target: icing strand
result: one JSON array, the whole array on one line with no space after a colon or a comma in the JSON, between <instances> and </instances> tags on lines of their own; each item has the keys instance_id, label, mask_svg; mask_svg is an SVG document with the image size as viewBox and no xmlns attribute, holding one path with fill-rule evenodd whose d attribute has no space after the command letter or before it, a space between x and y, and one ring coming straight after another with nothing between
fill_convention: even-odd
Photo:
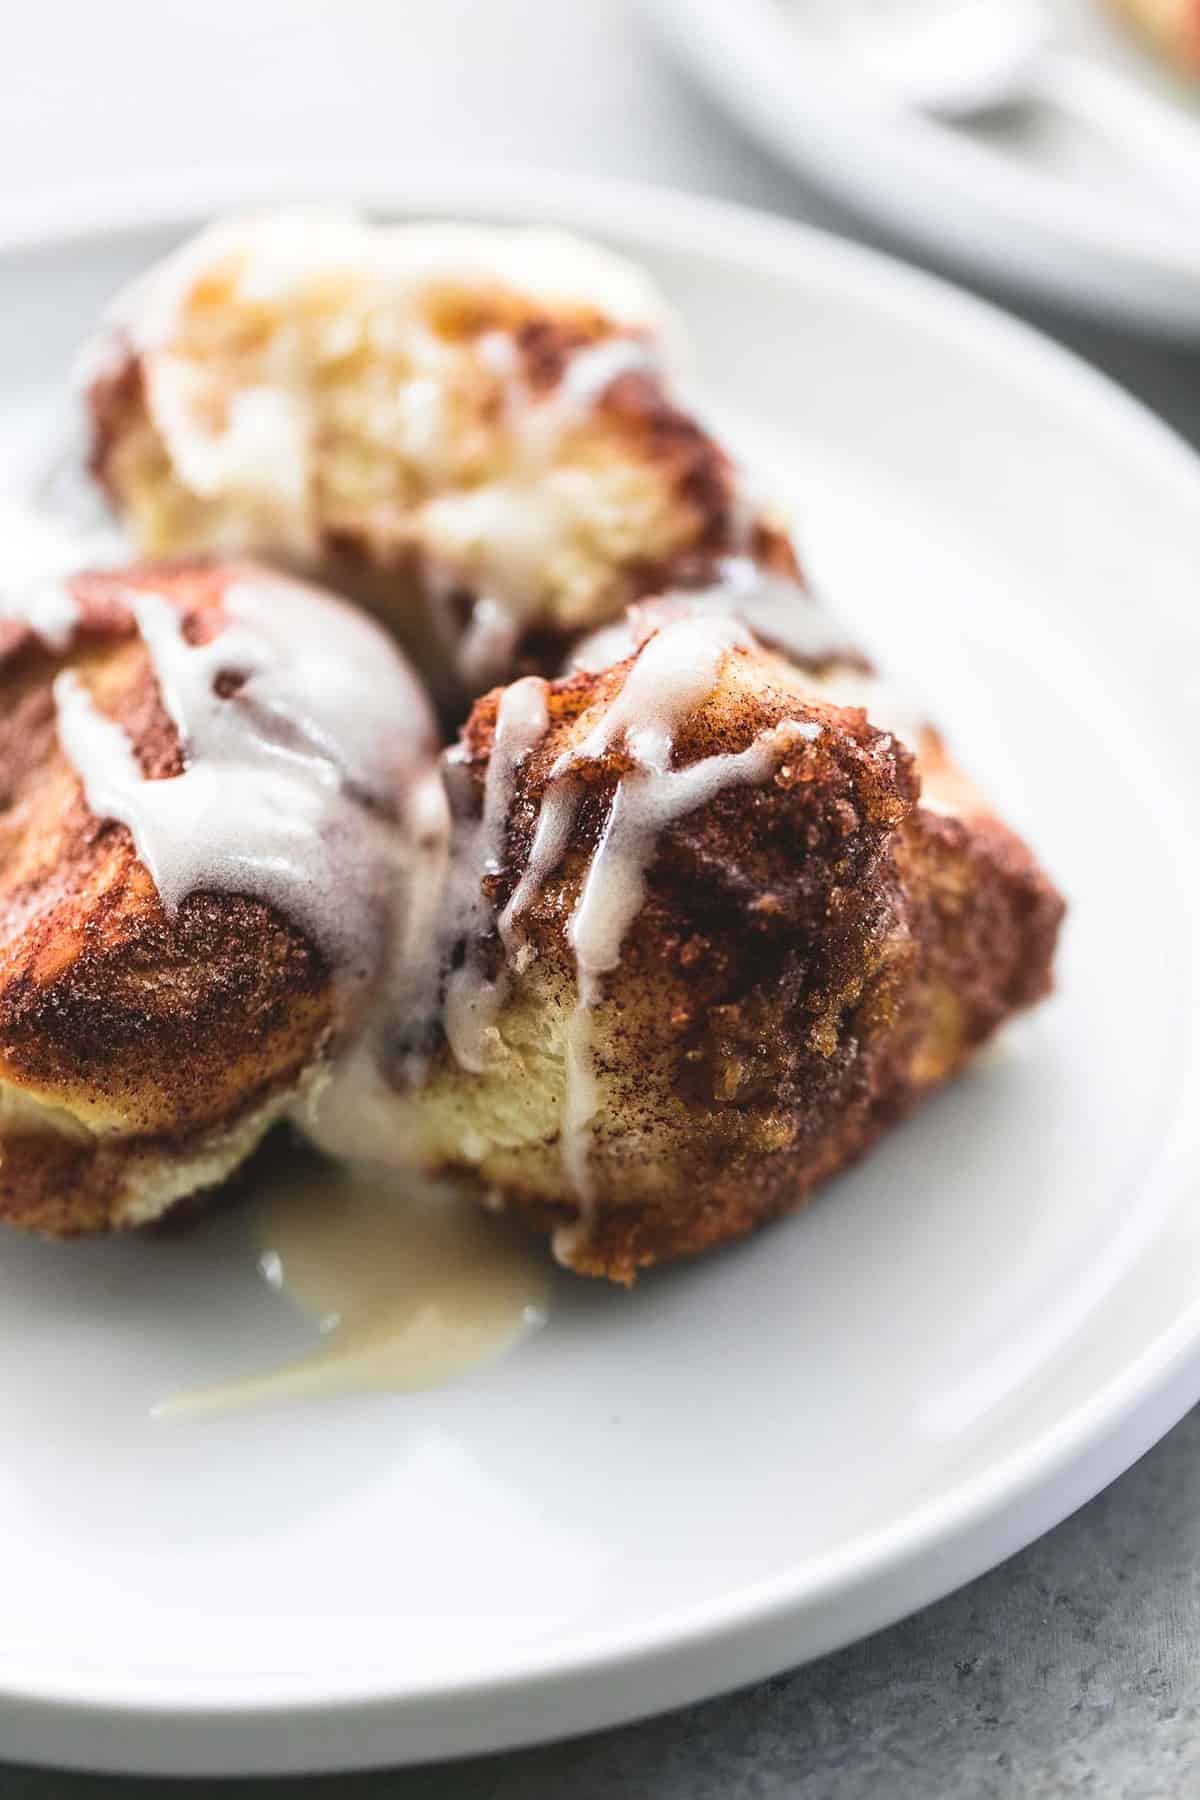
<instances>
[{"instance_id":1,"label":"icing strand","mask_svg":"<svg viewBox=\"0 0 1200 1800\"><path fill-rule=\"evenodd\" d=\"M618 780L601 838L591 859L567 929L576 964L576 1001L566 1033L564 1096L560 1128L563 1163L579 1202L580 1220L556 1239L558 1254L566 1256L590 1226L594 1193L591 1169L594 1122L602 1102L593 1046L593 1010L601 997L602 977L618 966L623 943L645 900L647 874L662 832L733 785L760 785L769 779L781 753L798 740L813 741L823 728L814 722L788 721L763 734L744 751L710 757L681 769L672 768L675 738L682 723L714 690L726 652L753 641L736 619L703 615L668 624L647 642L617 695L591 731L553 764L527 867L498 925L510 958L521 955L519 920L567 851L582 795L579 769L621 744L636 765Z\"/></svg>"},{"instance_id":2,"label":"icing strand","mask_svg":"<svg viewBox=\"0 0 1200 1800\"><path fill-rule=\"evenodd\" d=\"M124 823L170 917L192 892L242 893L262 901L305 931L329 962L339 999L345 1063L358 1050L374 1066L395 1023L432 1006L435 989L434 929L447 857L448 811L437 762L435 725L417 680L376 627L349 608L302 585L256 574L235 578L222 596L226 628L205 644L188 642L179 610L158 594L131 591L127 597L150 658L162 701L178 732L185 767L174 777L148 780L122 727L100 710L75 672L63 671L55 682L59 740L95 816ZM352 1111L366 1086L338 1084L340 1101Z\"/></svg>"},{"instance_id":3,"label":"icing strand","mask_svg":"<svg viewBox=\"0 0 1200 1800\"><path fill-rule=\"evenodd\" d=\"M709 616L738 619L764 646L781 652L801 668L840 664L861 671L864 660L841 624L800 581L762 569L746 555L723 559L714 583L695 589L678 589L631 606L623 619L589 635L572 651L571 666L595 673L630 655L655 630L672 620Z\"/></svg>"},{"instance_id":4,"label":"icing strand","mask_svg":"<svg viewBox=\"0 0 1200 1800\"><path fill-rule=\"evenodd\" d=\"M45 579L0 591L0 620L19 623L27 626L46 648L56 653L62 653L68 648L79 619L79 606L66 580Z\"/></svg>"},{"instance_id":5,"label":"icing strand","mask_svg":"<svg viewBox=\"0 0 1200 1800\"><path fill-rule=\"evenodd\" d=\"M486 777L481 818L470 840L456 858L454 880L464 891L450 906L449 928L455 937L466 936L467 948L464 963L447 977L443 1022L447 1040L458 1065L474 1073L483 1072L497 1037L494 1020L504 997L504 980L489 980L482 970L478 946L492 924L493 910L482 885L486 877L500 873L506 828L519 767L545 735L549 723L546 682L529 676L507 688L500 699Z\"/></svg>"},{"instance_id":6,"label":"icing strand","mask_svg":"<svg viewBox=\"0 0 1200 1800\"><path fill-rule=\"evenodd\" d=\"M521 372L519 349L510 334L493 331L481 336L477 351L486 369L500 379L504 424L511 441L513 468L501 478L466 493L436 497L428 510L433 520L471 521L468 538L487 547L493 580L476 595L469 620L455 648L455 666L462 681L475 689L506 677L523 623L523 610L540 599L540 585L530 571L543 557L557 530L556 499L543 485L566 437L584 427L615 382L631 372L662 372L662 356L657 346L639 336L617 335L576 350L566 362L556 386L544 395L534 394ZM460 585L437 570L435 558L427 576L433 599L453 594Z\"/></svg>"},{"instance_id":7,"label":"icing strand","mask_svg":"<svg viewBox=\"0 0 1200 1800\"><path fill-rule=\"evenodd\" d=\"M563 859L570 841L579 802L578 788L574 782L559 776L543 796L527 863L518 883L497 924L508 961L520 970L527 952L519 920Z\"/></svg>"},{"instance_id":8,"label":"icing strand","mask_svg":"<svg viewBox=\"0 0 1200 1800\"><path fill-rule=\"evenodd\" d=\"M676 728L713 691L724 654L734 647L752 648L753 639L737 619L723 616L684 617L656 633L645 646L611 705L584 740L557 760L550 777L568 772L573 764L601 758L623 737L630 756L646 767L661 770L668 766Z\"/></svg>"},{"instance_id":9,"label":"icing strand","mask_svg":"<svg viewBox=\"0 0 1200 1800\"><path fill-rule=\"evenodd\" d=\"M618 784L601 841L589 867L568 929L577 968L577 1000L568 1036L567 1091L563 1121L564 1162L581 1203L585 1226L593 1193L589 1170L593 1123L600 1100L591 1044L593 1010L600 998L602 976L619 966L622 944L645 901L647 874L663 830L703 807L728 787L766 783L782 754L799 740L813 741L823 728L814 722L787 721L765 733L743 752L711 757L679 770L644 767L623 777Z\"/></svg>"},{"instance_id":10,"label":"icing strand","mask_svg":"<svg viewBox=\"0 0 1200 1800\"><path fill-rule=\"evenodd\" d=\"M515 436L521 460L540 466L552 459L566 435L583 428L614 383L629 373L661 373L662 363L658 350L642 338L616 335L575 351L566 363L558 383L546 395L534 398L523 385L510 380L506 385L506 420Z\"/></svg>"}]
</instances>

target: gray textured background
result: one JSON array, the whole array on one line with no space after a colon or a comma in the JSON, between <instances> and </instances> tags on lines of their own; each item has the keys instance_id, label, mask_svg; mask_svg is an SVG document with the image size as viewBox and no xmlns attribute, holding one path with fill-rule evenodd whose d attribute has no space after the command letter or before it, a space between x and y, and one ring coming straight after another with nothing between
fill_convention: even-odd
<instances>
[{"instance_id":1,"label":"gray textured background","mask_svg":"<svg viewBox=\"0 0 1200 1800\"><path fill-rule=\"evenodd\" d=\"M268 1784L229 1783L221 1794L411 1800L627 1800L733 1800L742 1795L834 1800L1089 1795L1135 1800L1200 1793L1200 1414L1194 1414L1106 1494L1018 1557L937 1606L851 1649L749 1691L648 1723L561 1745L437 1769ZM118 174L145 165L148 143L158 167L301 155L529 163L643 177L764 205L872 240L738 138L661 60L621 0L433 0L420 10L396 0L113 0L83 9L76 0L42 0L5 21L5 55L0 68L0 205L30 184ZM1200 445L1200 356L1039 315L1035 321L1110 372ZM143 1800L212 1791L214 1783L141 1782L0 1767L4 1800ZM150 81L134 107L112 107L111 83L127 77L131 45L143 71L171 52L189 70L189 82Z\"/></svg>"}]
</instances>

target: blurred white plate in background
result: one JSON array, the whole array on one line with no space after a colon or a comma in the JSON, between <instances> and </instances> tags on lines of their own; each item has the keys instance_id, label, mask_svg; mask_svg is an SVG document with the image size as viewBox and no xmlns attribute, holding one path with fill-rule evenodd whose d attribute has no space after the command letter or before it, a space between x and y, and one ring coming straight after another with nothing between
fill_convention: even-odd
<instances>
[{"instance_id":1,"label":"blurred white plate in background","mask_svg":"<svg viewBox=\"0 0 1200 1800\"><path fill-rule=\"evenodd\" d=\"M973 124L949 124L881 101L840 20L840 0L643 0L673 49L701 83L752 135L847 204L954 266L1127 326L1200 338L1200 226L1177 210L1146 173L1101 138L1046 109ZM1101 0L1048 0L1060 16L1063 42L1127 73L1181 126L1196 124L1196 193L1200 197L1200 96L1163 68L1107 14Z\"/></svg>"},{"instance_id":2,"label":"blurred white plate in background","mask_svg":"<svg viewBox=\"0 0 1200 1800\"><path fill-rule=\"evenodd\" d=\"M1200 1097L1197 1093L1200 620L1196 608L1200 465L1179 442L1116 389L1027 330L927 277L814 232L675 194L536 178L402 178L378 168L337 177L301 170L181 185L178 178L26 208L24 228L0 219L0 489L27 465L74 349L111 291L205 216L253 200L336 194L395 215L451 214L574 225L643 258L686 318L710 406L795 500L810 568L899 678L919 688L999 805L1030 835L1073 902L1057 997L1006 1044L797 1216L730 1252L643 1281L631 1295L562 1277L548 1328L500 1363L438 1393L333 1399L289 1410L156 1427L146 1409L166 1393L282 1359L310 1334L280 1301L264 1305L236 1207L185 1237L55 1247L7 1235L0 1242L0 1741L6 1758L175 1773L305 1770L467 1753L609 1724L749 1681L878 1627L998 1561L1097 1491L1200 1397Z\"/></svg>"}]
</instances>

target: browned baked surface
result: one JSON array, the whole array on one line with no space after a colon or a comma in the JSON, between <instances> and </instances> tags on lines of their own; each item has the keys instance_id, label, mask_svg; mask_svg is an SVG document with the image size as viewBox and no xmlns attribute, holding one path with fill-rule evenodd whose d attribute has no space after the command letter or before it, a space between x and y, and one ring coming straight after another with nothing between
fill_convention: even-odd
<instances>
[{"instance_id":1,"label":"browned baked surface","mask_svg":"<svg viewBox=\"0 0 1200 1800\"><path fill-rule=\"evenodd\" d=\"M739 548L782 573L796 572L795 556L785 532L766 518L755 523L749 542L742 543L736 471L728 455L698 421L672 400L659 374L634 370L619 377L596 404L582 467L623 464L655 490L660 517L642 543L617 556L586 612L568 622L550 620L561 635L617 617L628 603L671 587L710 580L718 560ZM90 468L113 504L153 553L179 554L219 546L222 524L214 509L153 523L138 498L174 479L165 447L147 416L143 358L128 341L117 338L110 357L86 390L92 425ZM320 490L314 494L315 564L335 587L359 586L404 639L411 635L409 615L420 608L421 551L403 516L402 482L391 506L367 512ZM480 307L469 320L456 322L456 334L479 336L503 326L512 331L521 371L532 395L545 398L560 384L571 355L613 335L602 318L565 323L536 314L512 320L512 310ZM464 610L474 597L465 587L458 602ZM261 540L252 548L269 552L273 545ZM496 404L494 398L480 400L485 411Z\"/></svg>"},{"instance_id":2,"label":"browned baked surface","mask_svg":"<svg viewBox=\"0 0 1200 1800\"><path fill-rule=\"evenodd\" d=\"M818 738L781 747L771 779L759 787L730 788L662 833L648 869L646 897L594 1014L594 1044L603 1100L591 1144L591 1227L560 1240L560 1252L575 1270L628 1281L641 1266L718 1245L801 1203L817 1182L862 1154L884 1129L955 1071L1004 1019L1047 993L1062 901L1024 846L962 786L963 817L922 808L913 757L859 711L819 704L780 659L738 648L727 652L716 688L676 737L675 766L742 749L785 720L820 722ZM584 796L568 853L523 918L528 945L497 1021L501 1044L483 1075L464 1074L442 1049L423 1089L397 1103L421 1161L471 1170L510 1204L549 1224L571 1222L580 1209L562 1162L565 1037L577 990L567 923L626 765L620 747L581 767ZM494 898L502 906L524 870L553 762L583 738L633 667L629 661L600 675L580 674L552 686L550 732L520 771ZM492 745L498 694L480 700L464 732L469 771L480 793Z\"/></svg>"},{"instance_id":3,"label":"browned baked surface","mask_svg":"<svg viewBox=\"0 0 1200 1800\"><path fill-rule=\"evenodd\" d=\"M270 219L242 239L201 239L189 281L176 284L167 327L139 339L136 316L109 331L89 391L93 470L144 556L246 553L299 568L380 612L459 723L479 691L513 666L510 654L483 665L465 646L480 601L511 614L519 664L524 645L557 662L565 639L618 617L629 602L669 587L711 581L722 559L737 553L790 573L796 568L790 541L768 510L747 504L731 457L678 400L655 328L495 280L434 280L393 290L375 274L350 275L316 251L307 284L269 301L247 297L240 280ZM180 448L185 441L204 459L234 434L240 407L265 391L299 416L288 444L303 444L299 489L272 495L237 464L203 482ZM614 375L582 406L566 397L566 415L546 438L545 419L589 351L617 351ZM439 422L426 433L410 430L404 406L419 399ZM633 365L621 369L621 347L635 351ZM351 346L332 354L330 338Z\"/></svg>"},{"instance_id":4,"label":"browned baked surface","mask_svg":"<svg viewBox=\"0 0 1200 1800\"><path fill-rule=\"evenodd\" d=\"M178 773L180 749L122 594L133 587L151 588L180 607L194 641L205 641L221 626L221 595L233 572L181 568L75 579L81 622L68 656L55 656L21 625L0 624L0 1217L44 1231L74 1233L149 1217L177 1194L221 1178L265 1128L267 1117L311 1062L331 1019L331 991L324 963L302 935L255 900L218 894L192 895L169 920L123 825L93 819L57 742L52 680L62 666L75 668L101 710L123 724L150 779Z\"/></svg>"}]
</instances>

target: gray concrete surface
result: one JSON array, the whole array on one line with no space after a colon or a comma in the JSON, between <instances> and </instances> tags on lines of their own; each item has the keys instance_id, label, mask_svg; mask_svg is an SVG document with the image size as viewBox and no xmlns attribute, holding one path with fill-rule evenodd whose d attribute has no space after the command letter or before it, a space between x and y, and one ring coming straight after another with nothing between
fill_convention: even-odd
<instances>
[{"instance_id":1,"label":"gray concrete surface","mask_svg":"<svg viewBox=\"0 0 1200 1800\"><path fill-rule=\"evenodd\" d=\"M302 1781L223 1784L222 1798L262 1793L264 1800L560 1800L768 1800L1041 1800L1076 1795L1132 1800L1200 1796L1200 1412L1195 1413L1108 1492L1011 1562L907 1622L807 1668L682 1713L587 1739L443 1768ZM363 89L322 143L333 157L378 154L532 163L646 177L771 207L872 240L740 139L658 56L622 0L442 0L418 10L360 0L337 9L319 0L257 0L246 12L260 38L283 30L268 134L242 115L224 122L218 160L311 153L321 126L295 89L323 59L321 30L336 10L344 49L337 80L354 87L354 56L365 72L385 62L385 34L404 21L404 56L387 56L388 82ZM145 159L146 122L139 110L106 107L105 55L116 70L152 19L172 34L192 75L185 92L169 84L170 132L155 139L155 162L183 167L207 154L211 82L236 30L228 0L112 0L93 14L73 0L47 0L6 22L6 67L19 73L15 89L0 70L0 201L30 180L26 141L5 157L10 134L40 128L42 180L70 180L85 145L89 173L100 178ZM1025 311L1025 315L1108 371L1200 445L1200 355ZM183 1800L217 1785L76 1776L0 1765L1 1800Z\"/></svg>"}]
</instances>

